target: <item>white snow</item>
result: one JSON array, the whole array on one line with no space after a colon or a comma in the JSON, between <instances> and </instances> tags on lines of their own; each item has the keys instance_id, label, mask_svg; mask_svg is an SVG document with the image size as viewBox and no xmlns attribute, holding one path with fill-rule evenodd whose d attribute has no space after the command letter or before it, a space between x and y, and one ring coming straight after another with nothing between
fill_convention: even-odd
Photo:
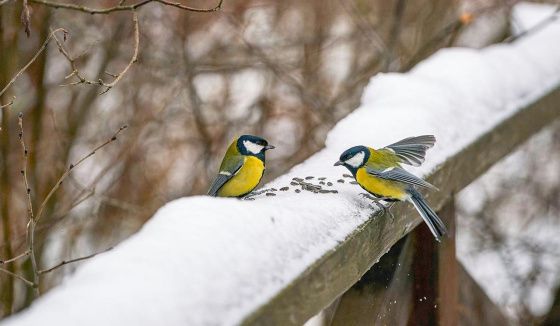
<instances>
[{"instance_id":1,"label":"white snow","mask_svg":"<svg viewBox=\"0 0 560 326\"><path fill-rule=\"evenodd\" d=\"M292 177L328 177L340 194L293 193L293 188L274 197L263 197L253 201L199 197L182 198L169 203L160 209L141 231L111 251L86 262L60 286L39 299L27 310L5 321L3 325L208 325L239 323L246 315L265 302L314 262L335 246L367 219L373 211L361 197L359 187L346 183L342 185L336 182L346 170L332 166L342 151L350 146L361 144L380 147L412 135L433 134L439 139L435 147L428 152L426 163L414 172L421 176L432 171L447 158L526 104L560 84L560 24L556 22L510 45L496 45L482 50L460 49L444 49L420 64L408 74L381 74L374 77L365 91L360 108L341 121L329 134L324 149L267 186L279 188L288 184ZM521 5L516 12L517 19L522 19L527 5ZM536 10L532 6L529 14L534 15Z\"/></svg>"}]
</instances>

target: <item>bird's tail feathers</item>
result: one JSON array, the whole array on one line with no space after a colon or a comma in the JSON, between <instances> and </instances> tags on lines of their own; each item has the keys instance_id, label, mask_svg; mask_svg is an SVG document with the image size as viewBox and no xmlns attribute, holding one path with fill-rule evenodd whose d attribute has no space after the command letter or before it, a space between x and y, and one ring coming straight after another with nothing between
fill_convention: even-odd
<instances>
[{"instance_id":1,"label":"bird's tail feathers","mask_svg":"<svg viewBox=\"0 0 560 326\"><path fill-rule=\"evenodd\" d=\"M410 195L411 195L409 200L415 207L427 225L437 241L441 241L441 238L448 232L443 222L428 204L421 194L415 189L411 188L409 191Z\"/></svg>"}]
</instances>

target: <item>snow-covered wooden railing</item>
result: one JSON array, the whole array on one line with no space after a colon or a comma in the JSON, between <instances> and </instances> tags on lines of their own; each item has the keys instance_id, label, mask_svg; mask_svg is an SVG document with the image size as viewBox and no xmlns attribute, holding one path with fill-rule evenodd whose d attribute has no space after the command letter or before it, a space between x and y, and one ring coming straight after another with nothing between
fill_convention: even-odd
<instances>
[{"instance_id":1,"label":"snow-covered wooden railing","mask_svg":"<svg viewBox=\"0 0 560 326\"><path fill-rule=\"evenodd\" d=\"M560 23L553 23L510 44L497 45L482 50L460 49L442 50L406 74L385 74L374 77L365 91L360 108L344 119L328 134L326 148L265 187L290 187L289 191L277 191L275 196L262 196L253 201L200 197L190 197L173 201L161 208L142 230L113 250L84 263L73 276L33 304L29 309L7 320L5 325L179 325L254 324L274 325L301 324L330 304L360 279L391 247L419 224L421 220L410 206L403 204L393 208L395 219L376 215L377 211L360 193L359 186L337 182L344 171L331 166L344 149L357 143L379 147L409 136L434 133L439 140L433 150L429 151L425 165L413 172L425 176L441 190L427 194L427 200L449 220L453 195L478 177L492 165L560 115ZM295 192L290 183L294 177L323 177L334 185L324 187L337 193ZM518 21L528 22L541 19L543 15L531 14L532 7L516 7ZM441 249L454 257L454 247L443 242ZM435 242L427 238L429 247Z\"/></svg>"}]
</instances>

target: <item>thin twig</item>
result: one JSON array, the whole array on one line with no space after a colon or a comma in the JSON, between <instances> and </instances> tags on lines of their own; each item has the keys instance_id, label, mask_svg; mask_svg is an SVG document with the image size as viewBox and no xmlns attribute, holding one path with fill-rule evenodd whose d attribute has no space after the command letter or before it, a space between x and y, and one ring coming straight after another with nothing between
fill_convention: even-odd
<instances>
[{"instance_id":1,"label":"thin twig","mask_svg":"<svg viewBox=\"0 0 560 326\"><path fill-rule=\"evenodd\" d=\"M216 6L207 9L203 8L197 8L184 5L180 3L164 0L143 0L134 4L128 5L123 5L122 2L115 6L107 8L94 8L68 3L61 3L42 0L30 0L30 2L44 5L58 9L58 8L79 11L91 14L107 14L118 11L132 11L145 5L152 2L161 4L167 6L169 6L184 10L195 12L214 12L221 9L224 0L220 0Z\"/></svg>"},{"instance_id":2,"label":"thin twig","mask_svg":"<svg viewBox=\"0 0 560 326\"><path fill-rule=\"evenodd\" d=\"M7 264L15 261L21 258L27 257L30 253L29 249L28 251L27 249L26 251L19 255L9 259L2 261L4 260L0 260L0 265Z\"/></svg>"},{"instance_id":3,"label":"thin twig","mask_svg":"<svg viewBox=\"0 0 560 326\"><path fill-rule=\"evenodd\" d=\"M40 270L39 273L40 275L48 273L57 269L65 265L77 262L88 259L94 257L99 254L107 252L113 249L113 247L110 247L102 251L85 256L73 259L68 260L64 260L56 265L50 268L44 270Z\"/></svg>"},{"instance_id":4,"label":"thin twig","mask_svg":"<svg viewBox=\"0 0 560 326\"><path fill-rule=\"evenodd\" d=\"M0 272L1 271L13 277L22 281L27 285L31 287L35 287L34 283L17 274L10 271L6 269L2 268L0 268Z\"/></svg>"},{"instance_id":5,"label":"thin twig","mask_svg":"<svg viewBox=\"0 0 560 326\"><path fill-rule=\"evenodd\" d=\"M23 162L23 166L20 172L22 175L26 191L28 210L27 237L27 241L33 276L32 284L33 284L35 298L39 295L38 281L39 282L38 266L35 253L35 231L36 221L33 212L33 207L31 199L31 189L30 189L27 176L28 151L25 144L23 122L23 113L20 112L18 116L18 124L20 129L18 135L22 149Z\"/></svg>"},{"instance_id":6,"label":"thin twig","mask_svg":"<svg viewBox=\"0 0 560 326\"><path fill-rule=\"evenodd\" d=\"M39 56L44 50L48 44L51 39L53 38L54 34L61 31L65 34L67 34L67 31L63 28L58 28L50 33L49 35L37 52L29 62L21 69L18 72L2 90L0 90L0 96L2 96L5 92L16 80Z\"/></svg>"},{"instance_id":7,"label":"thin twig","mask_svg":"<svg viewBox=\"0 0 560 326\"><path fill-rule=\"evenodd\" d=\"M8 107L12 105L13 105L14 102L16 98L14 95L11 100L7 103L3 105L1 103L0 105L0 109L3 109Z\"/></svg>"},{"instance_id":8,"label":"thin twig","mask_svg":"<svg viewBox=\"0 0 560 326\"><path fill-rule=\"evenodd\" d=\"M28 38L30 37L30 15L31 17L30 11L28 5L28 0L23 0L22 2L22 6L21 21L24 26L24 30Z\"/></svg>"},{"instance_id":9,"label":"thin twig","mask_svg":"<svg viewBox=\"0 0 560 326\"><path fill-rule=\"evenodd\" d=\"M22 175L26 191L27 199L27 204L28 216L30 220L34 220L33 207L31 197L31 191L27 177L28 154L28 150L25 144L24 137L23 138L24 133L23 122L23 113L20 112L18 116L18 123L20 130L18 136L22 148L23 158L23 165L20 171Z\"/></svg>"},{"instance_id":10,"label":"thin twig","mask_svg":"<svg viewBox=\"0 0 560 326\"><path fill-rule=\"evenodd\" d=\"M120 133L128 127L125 125L119 128L112 136L112 137L107 140L103 143L99 145L86 155L80 159L74 164L70 164L68 168L61 176L45 198L41 204L36 217L36 222L39 222L45 209L46 205L52 196L60 186L65 179L66 179L73 169L77 167L81 164L87 159L95 154L97 150L102 148L116 140L119 133Z\"/></svg>"},{"instance_id":11,"label":"thin twig","mask_svg":"<svg viewBox=\"0 0 560 326\"><path fill-rule=\"evenodd\" d=\"M80 72L76 64L75 60L64 47L61 41L55 36L54 38L58 48L62 55L67 59L70 64L72 72L64 78L68 79L75 76L78 80L61 86L67 86L80 84L97 85L106 87L99 95L106 93L117 84L128 71L132 65L137 62L139 50L139 25L137 13L133 10L134 36L134 46L133 55L127 65L122 72L115 74L105 73L115 78L111 83L107 83L102 79L100 78L96 81L85 78Z\"/></svg>"},{"instance_id":12,"label":"thin twig","mask_svg":"<svg viewBox=\"0 0 560 326\"><path fill-rule=\"evenodd\" d=\"M100 95L108 92L111 88L115 86L126 73L129 69L137 60L139 49L139 28L138 17L136 11L133 11L134 33L134 52L132 57L128 64L121 73L117 74L117 77L111 83L107 84L103 84L106 88Z\"/></svg>"}]
</instances>

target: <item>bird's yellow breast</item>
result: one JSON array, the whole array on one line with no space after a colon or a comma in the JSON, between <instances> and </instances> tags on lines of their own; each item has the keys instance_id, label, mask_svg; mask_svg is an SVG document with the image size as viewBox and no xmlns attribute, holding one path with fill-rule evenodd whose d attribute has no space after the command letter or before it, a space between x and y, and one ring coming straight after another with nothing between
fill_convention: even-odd
<instances>
[{"instance_id":1,"label":"bird's yellow breast","mask_svg":"<svg viewBox=\"0 0 560 326\"><path fill-rule=\"evenodd\" d=\"M236 197L244 195L252 191L259 183L262 177L265 167L263 162L258 158L251 156L246 156L243 165L237 173L220 188L217 195L224 197Z\"/></svg>"},{"instance_id":2,"label":"bird's yellow breast","mask_svg":"<svg viewBox=\"0 0 560 326\"><path fill-rule=\"evenodd\" d=\"M385 180L380 178L375 177L368 173L365 168L359 168L356 173L356 180L360 186L369 192L379 197L384 197L394 199L403 200L406 198L407 194L402 184L394 181Z\"/></svg>"}]
</instances>

